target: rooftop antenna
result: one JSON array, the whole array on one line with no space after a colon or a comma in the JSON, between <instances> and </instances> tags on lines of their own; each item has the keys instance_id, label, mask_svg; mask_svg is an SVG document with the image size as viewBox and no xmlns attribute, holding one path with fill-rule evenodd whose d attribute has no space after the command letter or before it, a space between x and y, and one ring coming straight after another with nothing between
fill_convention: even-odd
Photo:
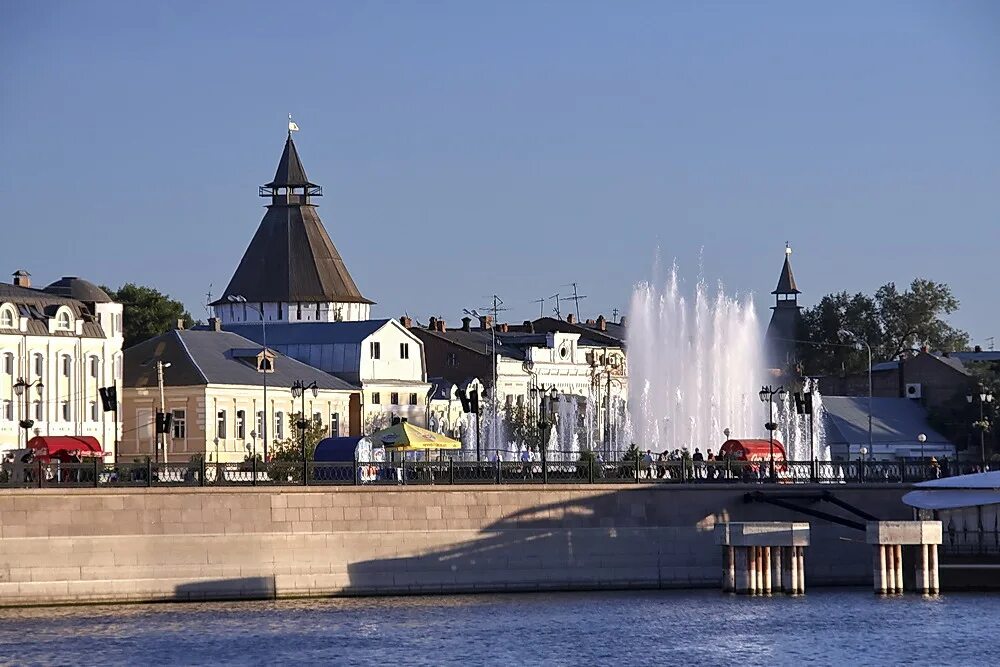
<instances>
[{"instance_id":1,"label":"rooftop antenna","mask_svg":"<svg viewBox=\"0 0 1000 667\"><path fill-rule=\"evenodd\" d=\"M556 303L555 308L552 310L555 314L557 319L561 319L560 302L560 294L556 293L555 295L549 297L549 299L555 299Z\"/></svg>"},{"instance_id":2,"label":"rooftop antenna","mask_svg":"<svg viewBox=\"0 0 1000 667\"><path fill-rule=\"evenodd\" d=\"M620 313L619 309L616 307L612 309L613 321L618 324L618 318Z\"/></svg>"},{"instance_id":3,"label":"rooftop antenna","mask_svg":"<svg viewBox=\"0 0 1000 667\"><path fill-rule=\"evenodd\" d=\"M985 339L988 344L988 347L990 351L994 351L995 337L991 336Z\"/></svg>"},{"instance_id":4,"label":"rooftop antenna","mask_svg":"<svg viewBox=\"0 0 1000 667\"><path fill-rule=\"evenodd\" d=\"M205 311L209 318L212 318L212 313L209 308L209 305L213 302L212 295L212 290L214 284L210 283L206 296L207 300L205 306Z\"/></svg>"},{"instance_id":5,"label":"rooftop antenna","mask_svg":"<svg viewBox=\"0 0 1000 667\"><path fill-rule=\"evenodd\" d=\"M491 312L493 317L494 324L499 324L498 315L499 312L507 311L509 309L504 306L504 302L498 295L494 294L491 297L491 304L478 309Z\"/></svg>"},{"instance_id":6,"label":"rooftop antenna","mask_svg":"<svg viewBox=\"0 0 1000 667\"><path fill-rule=\"evenodd\" d=\"M544 317L544 304L546 300L545 298L535 299L532 303L539 303L540 313L539 317L542 318Z\"/></svg>"},{"instance_id":7,"label":"rooftop antenna","mask_svg":"<svg viewBox=\"0 0 1000 667\"><path fill-rule=\"evenodd\" d=\"M576 316L579 321L583 321L584 318L580 310L579 301L582 299L588 298L584 295L578 295L578 285L576 282L572 282L567 286L572 286L573 290L573 300L575 305L576 311Z\"/></svg>"}]
</instances>

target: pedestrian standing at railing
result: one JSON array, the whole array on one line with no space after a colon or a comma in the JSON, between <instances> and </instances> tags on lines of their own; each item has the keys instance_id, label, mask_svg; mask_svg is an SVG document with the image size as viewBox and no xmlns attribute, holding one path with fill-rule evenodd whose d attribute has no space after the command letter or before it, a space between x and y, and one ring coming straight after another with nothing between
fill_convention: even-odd
<instances>
[{"instance_id":1,"label":"pedestrian standing at railing","mask_svg":"<svg viewBox=\"0 0 1000 667\"><path fill-rule=\"evenodd\" d=\"M696 447L692 457L694 469L694 475L696 479L700 480L704 478L705 474L704 455L701 453L700 448Z\"/></svg>"},{"instance_id":2,"label":"pedestrian standing at railing","mask_svg":"<svg viewBox=\"0 0 1000 667\"><path fill-rule=\"evenodd\" d=\"M941 476L941 469L939 463L935 457L931 457L929 464L929 477L932 479L939 479Z\"/></svg>"},{"instance_id":3,"label":"pedestrian standing at railing","mask_svg":"<svg viewBox=\"0 0 1000 667\"><path fill-rule=\"evenodd\" d=\"M650 450L647 449L641 460L642 468L645 472L645 476L652 479L652 470L653 458Z\"/></svg>"},{"instance_id":4,"label":"pedestrian standing at railing","mask_svg":"<svg viewBox=\"0 0 1000 667\"><path fill-rule=\"evenodd\" d=\"M710 480L714 480L717 475L716 462L716 458L711 449L707 449L707 464L708 476Z\"/></svg>"}]
</instances>

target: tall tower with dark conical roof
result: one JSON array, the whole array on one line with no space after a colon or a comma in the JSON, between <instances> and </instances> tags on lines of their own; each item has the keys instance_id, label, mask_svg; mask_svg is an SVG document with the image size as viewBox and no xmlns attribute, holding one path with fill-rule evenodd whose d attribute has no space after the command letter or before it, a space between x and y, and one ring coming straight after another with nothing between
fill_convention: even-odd
<instances>
[{"instance_id":1,"label":"tall tower with dark conical roof","mask_svg":"<svg viewBox=\"0 0 1000 667\"><path fill-rule=\"evenodd\" d=\"M784 261L776 288L772 293L775 297L775 304L772 308L773 312L765 336L769 367L785 371L793 369L797 361L796 354L796 343L801 327L801 308L798 303L798 296L801 292L797 287L790 261L791 247L786 243Z\"/></svg>"},{"instance_id":2,"label":"tall tower with dark conical roof","mask_svg":"<svg viewBox=\"0 0 1000 667\"><path fill-rule=\"evenodd\" d=\"M290 323L303 322L357 321L369 319L372 302L361 294L318 215L312 198L322 196L322 188L309 180L302 165L290 129L274 178L259 188L259 196L270 198L266 213L221 298L211 304L223 324L260 320L262 312L265 320Z\"/></svg>"}]
</instances>

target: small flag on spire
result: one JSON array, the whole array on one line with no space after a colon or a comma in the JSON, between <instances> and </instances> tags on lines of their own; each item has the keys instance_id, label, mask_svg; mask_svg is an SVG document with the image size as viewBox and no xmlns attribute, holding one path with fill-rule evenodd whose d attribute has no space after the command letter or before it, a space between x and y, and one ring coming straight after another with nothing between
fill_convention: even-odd
<instances>
[{"instance_id":1,"label":"small flag on spire","mask_svg":"<svg viewBox=\"0 0 1000 667\"><path fill-rule=\"evenodd\" d=\"M294 132L299 131L299 126L292 120L292 116L293 115L289 114L288 128L289 132Z\"/></svg>"}]
</instances>

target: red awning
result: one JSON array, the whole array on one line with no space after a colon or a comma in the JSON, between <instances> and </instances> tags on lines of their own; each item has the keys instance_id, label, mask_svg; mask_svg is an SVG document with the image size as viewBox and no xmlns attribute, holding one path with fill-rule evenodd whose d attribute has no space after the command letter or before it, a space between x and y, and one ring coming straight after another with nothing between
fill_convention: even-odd
<instances>
[{"instance_id":1,"label":"red awning","mask_svg":"<svg viewBox=\"0 0 1000 667\"><path fill-rule=\"evenodd\" d=\"M98 440L90 436L37 436L28 441L27 447L33 449L36 457L43 457L56 458L62 460L73 456L102 458L105 454Z\"/></svg>"},{"instance_id":2,"label":"red awning","mask_svg":"<svg viewBox=\"0 0 1000 667\"><path fill-rule=\"evenodd\" d=\"M729 455L733 460L754 461L765 461L771 458L771 441L766 439L730 439L723 444L719 453L720 458ZM785 449L780 441L774 439L773 444L774 461L785 461Z\"/></svg>"}]
</instances>

